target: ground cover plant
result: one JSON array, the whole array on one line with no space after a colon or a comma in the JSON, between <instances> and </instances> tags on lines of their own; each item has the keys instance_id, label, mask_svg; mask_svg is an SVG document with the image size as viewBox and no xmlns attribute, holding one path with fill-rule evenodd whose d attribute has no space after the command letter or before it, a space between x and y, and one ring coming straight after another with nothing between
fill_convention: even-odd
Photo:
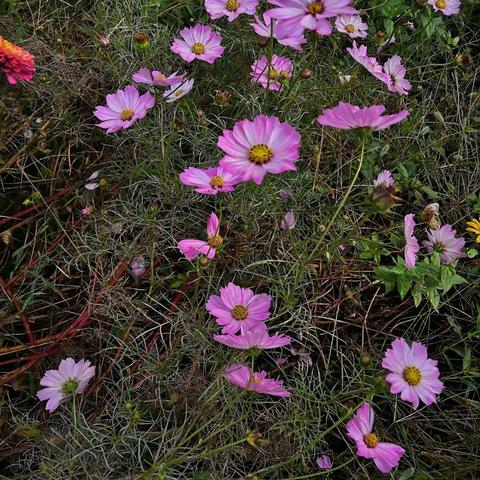
<instances>
[{"instance_id":1,"label":"ground cover plant","mask_svg":"<svg viewBox=\"0 0 480 480\"><path fill-rule=\"evenodd\" d=\"M475 479L479 477L479 375L480 302L478 246L480 242L479 81L478 64L480 9L475 0L110 0L99 2L83 0L11 1L0 2L0 180L0 296L1 479L376 479Z\"/></svg>"}]
</instances>

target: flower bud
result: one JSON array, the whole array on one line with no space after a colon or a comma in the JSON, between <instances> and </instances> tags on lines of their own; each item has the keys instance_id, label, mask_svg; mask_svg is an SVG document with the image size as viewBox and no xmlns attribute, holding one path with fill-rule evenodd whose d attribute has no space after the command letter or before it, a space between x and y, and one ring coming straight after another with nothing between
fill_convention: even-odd
<instances>
[{"instance_id":1,"label":"flower bud","mask_svg":"<svg viewBox=\"0 0 480 480\"><path fill-rule=\"evenodd\" d=\"M310 69L306 68L301 72L300 71L300 76L301 78L306 79L310 78L312 75L312 71Z\"/></svg>"},{"instance_id":2,"label":"flower bud","mask_svg":"<svg viewBox=\"0 0 480 480\"><path fill-rule=\"evenodd\" d=\"M110 45L110 41L108 37L104 35L103 35L99 37L99 42L103 47L108 48Z\"/></svg>"},{"instance_id":3,"label":"flower bud","mask_svg":"<svg viewBox=\"0 0 480 480\"><path fill-rule=\"evenodd\" d=\"M264 46L268 45L269 39L265 37L260 37L258 40L258 44L263 47L266 47Z\"/></svg>"},{"instance_id":4,"label":"flower bud","mask_svg":"<svg viewBox=\"0 0 480 480\"><path fill-rule=\"evenodd\" d=\"M144 257L142 256L138 256L133 258L130 264L130 267L132 275L137 278L141 276L145 273L146 269L146 262Z\"/></svg>"},{"instance_id":5,"label":"flower bud","mask_svg":"<svg viewBox=\"0 0 480 480\"><path fill-rule=\"evenodd\" d=\"M389 384L388 384L383 376L379 376L374 379L373 384L374 390L376 394L380 394L384 393L388 390L389 386Z\"/></svg>"},{"instance_id":6,"label":"flower bud","mask_svg":"<svg viewBox=\"0 0 480 480\"><path fill-rule=\"evenodd\" d=\"M145 49L149 47L149 41L147 33L143 32L135 32L133 35L133 39L135 43L136 46L141 49Z\"/></svg>"},{"instance_id":7,"label":"flower bud","mask_svg":"<svg viewBox=\"0 0 480 480\"><path fill-rule=\"evenodd\" d=\"M208 266L208 265L210 262L210 260L206 257L201 257L200 260L200 265L204 267Z\"/></svg>"},{"instance_id":8,"label":"flower bud","mask_svg":"<svg viewBox=\"0 0 480 480\"><path fill-rule=\"evenodd\" d=\"M360 364L364 367L369 367L372 363L372 359L368 354L364 353L360 356Z\"/></svg>"},{"instance_id":9,"label":"flower bud","mask_svg":"<svg viewBox=\"0 0 480 480\"><path fill-rule=\"evenodd\" d=\"M255 447L260 439L261 439L262 435L258 430L247 430L247 432L246 439L247 443L253 447Z\"/></svg>"}]
</instances>

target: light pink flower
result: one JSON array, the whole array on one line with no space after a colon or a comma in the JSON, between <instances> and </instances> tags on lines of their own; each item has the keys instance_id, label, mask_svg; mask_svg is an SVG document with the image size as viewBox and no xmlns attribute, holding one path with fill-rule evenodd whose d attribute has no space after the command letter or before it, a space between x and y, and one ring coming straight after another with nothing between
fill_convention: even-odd
<instances>
[{"instance_id":1,"label":"light pink flower","mask_svg":"<svg viewBox=\"0 0 480 480\"><path fill-rule=\"evenodd\" d=\"M248 15L254 15L258 6L259 0L205 0L205 7L210 16L211 19L215 20L223 16L227 16L229 22L231 22L237 18L240 14L244 13Z\"/></svg>"},{"instance_id":2,"label":"light pink flower","mask_svg":"<svg viewBox=\"0 0 480 480\"><path fill-rule=\"evenodd\" d=\"M109 47L110 45L110 41L108 37L104 35L101 35L99 39L100 44L104 47Z\"/></svg>"},{"instance_id":3,"label":"light pink flower","mask_svg":"<svg viewBox=\"0 0 480 480\"><path fill-rule=\"evenodd\" d=\"M392 187L395 185L395 181L390 171L388 170L382 170L378 175L376 179L373 184L374 187L378 187L378 186L382 185L388 188L388 187Z\"/></svg>"},{"instance_id":4,"label":"light pink flower","mask_svg":"<svg viewBox=\"0 0 480 480\"><path fill-rule=\"evenodd\" d=\"M208 241L193 239L185 239L178 242L178 246L187 259L192 260L196 258L200 255L205 255L210 259L214 258L216 254L216 250L223 244L223 238L219 235L220 225L219 219L214 212L212 212L207 223L207 235Z\"/></svg>"},{"instance_id":5,"label":"light pink flower","mask_svg":"<svg viewBox=\"0 0 480 480\"><path fill-rule=\"evenodd\" d=\"M94 209L93 207L89 206L87 206L80 210L81 215L88 216L89 216L93 213Z\"/></svg>"},{"instance_id":6,"label":"light pink flower","mask_svg":"<svg viewBox=\"0 0 480 480\"><path fill-rule=\"evenodd\" d=\"M293 211L291 210L285 214L280 224L280 228L283 230L290 230L294 228L296 224L296 218Z\"/></svg>"},{"instance_id":7,"label":"light pink flower","mask_svg":"<svg viewBox=\"0 0 480 480\"><path fill-rule=\"evenodd\" d=\"M362 18L358 15L341 15L336 17L335 23L335 27L339 32L344 33L348 35L352 38L366 38L367 36L368 25L366 23L362 22Z\"/></svg>"},{"instance_id":8,"label":"light pink flower","mask_svg":"<svg viewBox=\"0 0 480 480\"><path fill-rule=\"evenodd\" d=\"M178 71L167 77L162 72L158 71L151 71L147 68L143 67L132 76L133 81L144 84L165 87L183 82L185 74L177 75Z\"/></svg>"},{"instance_id":9,"label":"light pink flower","mask_svg":"<svg viewBox=\"0 0 480 480\"><path fill-rule=\"evenodd\" d=\"M85 189L92 191L98 188L99 187L99 183L94 181L99 177L100 171L95 171L87 178L86 182L87 182L84 186Z\"/></svg>"},{"instance_id":10,"label":"light pink flower","mask_svg":"<svg viewBox=\"0 0 480 480\"><path fill-rule=\"evenodd\" d=\"M267 173L279 174L288 171L296 171L295 163L299 158L299 150L301 138L296 129L287 123L281 123L277 117L272 116L258 115L253 121L245 120L235 123L233 130L224 130L218 140L217 144L226 154L220 161L220 165L233 173L242 174L243 181L252 181L260 185Z\"/></svg>"},{"instance_id":11,"label":"light pink flower","mask_svg":"<svg viewBox=\"0 0 480 480\"><path fill-rule=\"evenodd\" d=\"M449 16L457 14L460 12L460 4L461 4L460 0L428 0L428 4L432 6L435 11L441 11L444 15Z\"/></svg>"},{"instance_id":12,"label":"light pink flower","mask_svg":"<svg viewBox=\"0 0 480 480\"><path fill-rule=\"evenodd\" d=\"M383 70L384 74L377 77L386 83L389 91L395 93L402 95L408 95L409 90L411 90L412 86L410 82L405 79L406 71L405 67L402 65L400 56L394 54L383 66ZM389 79L385 82L385 75Z\"/></svg>"},{"instance_id":13,"label":"light pink flower","mask_svg":"<svg viewBox=\"0 0 480 480\"><path fill-rule=\"evenodd\" d=\"M286 33L294 29L298 29L299 24L304 29L312 30L316 31L319 35L330 35L333 29L331 24L328 19L343 14L354 14L359 12L351 6L351 0L269 0L269 2L278 7L267 11L272 18L279 20L278 31L282 34Z\"/></svg>"},{"instance_id":14,"label":"light pink flower","mask_svg":"<svg viewBox=\"0 0 480 480\"><path fill-rule=\"evenodd\" d=\"M321 469L331 469L333 465L333 461L329 455L324 454L324 455L319 456L316 460L316 462L317 466Z\"/></svg>"},{"instance_id":15,"label":"light pink flower","mask_svg":"<svg viewBox=\"0 0 480 480\"><path fill-rule=\"evenodd\" d=\"M423 244L430 253L435 252L440 253L440 257L441 263L446 264L454 263L457 259L466 257L466 254L461 251L465 245L465 240L463 237L455 238L456 230L452 229L452 225L446 224L435 230L429 229L427 233L428 240L424 241Z\"/></svg>"},{"instance_id":16,"label":"light pink flower","mask_svg":"<svg viewBox=\"0 0 480 480\"><path fill-rule=\"evenodd\" d=\"M284 33L284 36L279 35L278 30L278 21L273 19L265 12L261 18L255 14L256 23L250 24L256 33L260 36L266 38L270 38L273 29L273 38L277 40L281 44L297 50L302 50L302 45L307 42L303 34L303 28L299 24L297 28Z\"/></svg>"},{"instance_id":17,"label":"light pink flower","mask_svg":"<svg viewBox=\"0 0 480 480\"><path fill-rule=\"evenodd\" d=\"M360 407L352 418L347 424L347 435L355 441L357 449L357 456L374 460L375 465L383 473L387 473L397 466L405 451L402 447L391 443L380 442L378 436L373 432L374 414L373 410L369 404L365 403Z\"/></svg>"},{"instance_id":18,"label":"light pink flower","mask_svg":"<svg viewBox=\"0 0 480 480\"><path fill-rule=\"evenodd\" d=\"M229 334L225 335L213 335L214 339L221 344L234 348L246 350L254 349L261 350L276 348L289 345L291 341L291 337L277 334L270 336L264 328L254 328L242 334L238 335L233 335Z\"/></svg>"},{"instance_id":19,"label":"light pink flower","mask_svg":"<svg viewBox=\"0 0 480 480\"><path fill-rule=\"evenodd\" d=\"M269 311L272 299L270 295L266 294L255 294L250 288L242 288L230 282L226 287L220 288L220 296L215 295L211 295L207 302L206 307L207 311L216 318L216 324L223 326L222 334L234 334L239 331L243 334L254 328L268 330L264 322L271 316Z\"/></svg>"},{"instance_id":20,"label":"light pink flower","mask_svg":"<svg viewBox=\"0 0 480 480\"><path fill-rule=\"evenodd\" d=\"M357 106L342 102L340 102L337 106L331 109L325 109L317 119L319 124L336 128L345 129L370 129L374 131L382 130L402 121L409 115L408 111L404 110L396 114L381 116L385 109L384 105L374 105L369 107L361 108Z\"/></svg>"},{"instance_id":21,"label":"light pink flower","mask_svg":"<svg viewBox=\"0 0 480 480\"><path fill-rule=\"evenodd\" d=\"M234 191L236 185L241 182L241 178L239 175L230 173L221 167L216 167L205 169L205 170L193 167L189 167L183 172L179 176L182 184L196 187L195 192L208 195L215 195L221 192L230 192Z\"/></svg>"},{"instance_id":22,"label":"light pink flower","mask_svg":"<svg viewBox=\"0 0 480 480\"><path fill-rule=\"evenodd\" d=\"M194 82L194 78L189 80L184 80L180 82L172 84L169 89L168 89L162 94L165 99L166 103L171 103L178 100L186 95L192 90Z\"/></svg>"},{"instance_id":23,"label":"light pink flower","mask_svg":"<svg viewBox=\"0 0 480 480\"><path fill-rule=\"evenodd\" d=\"M136 256L138 257L134 257L130 263L130 267L132 275L137 278L142 276L145 273L146 269L146 261L144 257L142 256Z\"/></svg>"},{"instance_id":24,"label":"light pink flower","mask_svg":"<svg viewBox=\"0 0 480 480\"><path fill-rule=\"evenodd\" d=\"M107 107L103 106L97 106L93 114L102 122L97 125L102 128L107 129L107 133L112 133L122 129L128 128L138 120L144 118L150 108L155 105L155 98L148 92L140 96L136 87L132 86L128 86L123 90L119 90L114 94L108 94L106 97Z\"/></svg>"},{"instance_id":25,"label":"light pink flower","mask_svg":"<svg viewBox=\"0 0 480 480\"><path fill-rule=\"evenodd\" d=\"M418 241L413 234L414 229L415 225L414 218L414 214L410 213L404 217L404 234L406 243L404 249L405 263L405 267L409 269L415 268L418 253L420 249Z\"/></svg>"},{"instance_id":26,"label":"light pink flower","mask_svg":"<svg viewBox=\"0 0 480 480\"><path fill-rule=\"evenodd\" d=\"M392 343L391 348L386 350L384 356L382 363L382 367L392 372L386 376L386 380L390 385L390 392L393 394L401 393L401 399L412 403L414 409L417 409L421 400L426 406L436 402L437 396L444 390L444 385L439 379L440 373L437 367L437 361L428 358L427 349L423 344L417 342L413 342L411 348L403 338L397 338Z\"/></svg>"},{"instance_id":27,"label":"light pink flower","mask_svg":"<svg viewBox=\"0 0 480 480\"><path fill-rule=\"evenodd\" d=\"M251 71L252 83L258 83L264 87L272 91L280 91L283 87L281 83L282 80L286 80L290 78L292 74L292 62L287 58L278 56L274 54L271 60L270 69L268 59L265 55L254 62L251 66Z\"/></svg>"},{"instance_id":28,"label":"light pink flower","mask_svg":"<svg viewBox=\"0 0 480 480\"><path fill-rule=\"evenodd\" d=\"M46 371L44 375L40 381L40 385L46 387L37 392L38 399L42 401L47 399L46 410L53 412L60 404L64 400L73 395L82 394L89 382L95 376L95 366L92 366L90 361L82 359L77 364L71 357L60 361L58 369Z\"/></svg>"},{"instance_id":29,"label":"light pink flower","mask_svg":"<svg viewBox=\"0 0 480 480\"><path fill-rule=\"evenodd\" d=\"M224 53L224 49L221 45L222 38L221 35L213 31L211 27L197 23L194 27L181 29L180 33L181 39L175 38L171 47L171 51L179 55L185 61L189 63L197 59L211 64Z\"/></svg>"},{"instance_id":30,"label":"light pink flower","mask_svg":"<svg viewBox=\"0 0 480 480\"><path fill-rule=\"evenodd\" d=\"M367 47L364 45L357 46L355 40L352 47L346 49L349 54L359 63L364 67L372 74L381 79L386 83L388 79L387 75L383 73L383 68L376 58L368 56Z\"/></svg>"},{"instance_id":31,"label":"light pink flower","mask_svg":"<svg viewBox=\"0 0 480 480\"><path fill-rule=\"evenodd\" d=\"M224 376L227 380L237 386L250 391L267 394L274 396L285 397L290 397L291 393L283 385L283 381L279 380L268 379L266 371L256 372L252 372L249 367L239 364L232 364L226 368Z\"/></svg>"}]
</instances>

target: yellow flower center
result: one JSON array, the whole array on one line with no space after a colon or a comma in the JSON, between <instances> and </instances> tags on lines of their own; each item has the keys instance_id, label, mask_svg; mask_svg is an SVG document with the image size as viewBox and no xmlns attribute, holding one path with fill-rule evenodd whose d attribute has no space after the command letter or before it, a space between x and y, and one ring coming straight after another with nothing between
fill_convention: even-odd
<instances>
[{"instance_id":1,"label":"yellow flower center","mask_svg":"<svg viewBox=\"0 0 480 480\"><path fill-rule=\"evenodd\" d=\"M209 237L208 240L209 245L213 248L217 248L221 246L223 243L223 238L219 235L216 235Z\"/></svg>"},{"instance_id":2,"label":"yellow flower center","mask_svg":"<svg viewBox=\"0 0 480 480\"><path fill-rule=\"evenodd\" d=\"M324 9L324 7L322 1L316 0L315 0L308 5L307 9L309 13L313 15L322 13Z\"/></svg>"},{"instance_id":3,"label":"yellow flower center","mask_svg":"<svg viewBox=\"0 0 480 480\"><path fill-rule=\"evenodd\" d=\"M227 0L225 6L228 11L233 12L237 10L239 8L240 4L239 0Z\"/></svg>"},{"instance_id":4,"label":"yellow flower center","mask_svg":"<svg viewBox=\"0 0 480 480\"><path fill-rule=\"evenodd\" d=\"M403 377L408 384L412 386L418 385L422 379L422 375L420 371L417 367L413 366L408 366L403 372Z\"/></svg>"},{"instance_id":5,"label":"yellow flower center","mask_svg":"<svg viewBox=\"0 0 480 480\"><path fill-rule=\"evenodd\" d=\"M437 8L442 9L443 9L447 8L447 1L445 0L436 0L436 4Z\"/></svg>"},{"instance_id":6,"label":"yellow flower center","mask_svg":"<svg viewBox=\"0 0 480 480\"><path fill-rule=\"evenodd\" d=\"M204 44L200 43L196 42L198 43L194 43L191 48L192 52L193 53L197 55L201 55L205 53L205 48Z\"/></svg>"},{"instance_id":7,"label":"yellow flower center","mask_svg":"<svg viewBox=\"0 0 480 480\"><path fill-rule=\"evenodd\" d=\"M75 393L78 387L78 382L76 379L68 378L66 382L62 385L62 389L63 393L67 394L71 394Z\"/></svg>"},{"instance_id":8,"label":"yellow flower center","mask_svg":"<svg viewBox=\"0 0 480 480\"><path fill-rule=\"evenodd\" d=\"M254 376L251 376L250 381L251 382L255 382L253 383L260 384L261 382L261 380Z\"/></svg>"},{"instance_id":9,"label":"yellow flower center","mask_svg":"<svg viewBox=\"0 0 480 480\"><path fill-rule=\"evenodd\" d=\"M367 446L367 447L372 448L376 447L378 445L379 441L379 439L377 435L373 433L369 433L364 436L364 441Z\"/></svg>"},{"instance_id":10,"label":"yellow flower center","mask_svg":"<svg viewBox=\"0 0 480 480\"><path fill-rule=\"evenodd\" d=\"M223 178L217 175L215 175L211 177L210 182L210 186L214 188L219 188L223 186L224 184L225 183Z\"/></svg>"},{"instance_id":11,"label":"yellow flower center","mask_svg":"<svg viewBox=\"0 0 480 480\"><path fill-rule=\"evenodd\" d=\"M345 30L349 33L354 33L355 31L355 29L354 25L350 24L349 24L345 26Z\"/></svg>"},{"instance_id":12,"label":"yellow flower center","mask_svg":"<svg viewBox=\"0 0 480 480\"><path fill-rule=\"evenodd\" d=\"M279 72L275 69L272 67L268 70L267 75L270 80L275 80L279 76Z\"/></svg>"},{"instance_id":13,"label":"yellow flower center","mask_svg":"<svg viewBox=\"0 0 480 480\"><path fill-rule=\"evenodd\" d=\"M258 144L251 147L249 155L249 160L253 163L260 165L267 163L272 159L273 153L270 147L264 144Z\"/></svg>"},{"instance_id":14,"label":"yellow flower center","mask_svg":"<svg viewBox=\"0 0 480 480\"><path fill-rule=\"evenodd\" d=\"M166 80L166 77L163 75L157 75L155 78L156 81L162 81Z\"/></svg>"},{"instance_id":15,"label":"yellow flower center","mask_svg":"<svg viewBox=\"0 0 480 480\"><path fill-rule=\"evenodd\" d=\"M283 79L285 79L289 78L289 74L290 75L288 71L286 70L281 70L278 72L278 76Z\"/></svg>"},{"instance_id":16,"label":"yellow flower center","mask_svg":"<svg viewBox=\"0 0 480 480\"><path fill-rule=\"evenodd\" d=\"M184 90L183 89L179 89L175 91L174 96L177 97L181 96L184 92Z\"/></svg>"},{"instance_id":17,"label":"yellow flower center","mask_svg":"<svg viewBox=\"0 0 480 480\"><path fill-rule=\"evenodd\" d=\"M134 111L132 109L128 108L124 108L121 112L121 113L120 117L122 121L128 121L132 119L134 115Z\"/></svg>"},{"instance_id":18,"label":"yellow flower center","mask_svg":"<svg viewBox=\"0 0 480 480\"><path fill-rule=\"evenodd\" d=\"M248 311L246 307L242 305L235 305L231 311L232 316L237 320L245 320L248 314Z\"/></svg>"}]
</instances>

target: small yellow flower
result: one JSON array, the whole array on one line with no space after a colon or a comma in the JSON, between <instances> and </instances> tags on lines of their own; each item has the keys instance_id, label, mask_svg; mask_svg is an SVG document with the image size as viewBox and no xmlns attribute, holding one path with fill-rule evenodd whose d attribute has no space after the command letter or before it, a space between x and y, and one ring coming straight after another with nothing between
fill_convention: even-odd
<instances>
[{"instance_id":1,"label":"small yellow flower","mask_svg":"<svg viewBox=\"0 0 480 480\"><path fill-rule=\"evenodd\" d=\"M466 228L466 231L473 233L477 235L476 239L476 243L480 243L480 220L478 219L474 219L468 222L467 221L468 228Z\"/></svg>"}]
</instances>

